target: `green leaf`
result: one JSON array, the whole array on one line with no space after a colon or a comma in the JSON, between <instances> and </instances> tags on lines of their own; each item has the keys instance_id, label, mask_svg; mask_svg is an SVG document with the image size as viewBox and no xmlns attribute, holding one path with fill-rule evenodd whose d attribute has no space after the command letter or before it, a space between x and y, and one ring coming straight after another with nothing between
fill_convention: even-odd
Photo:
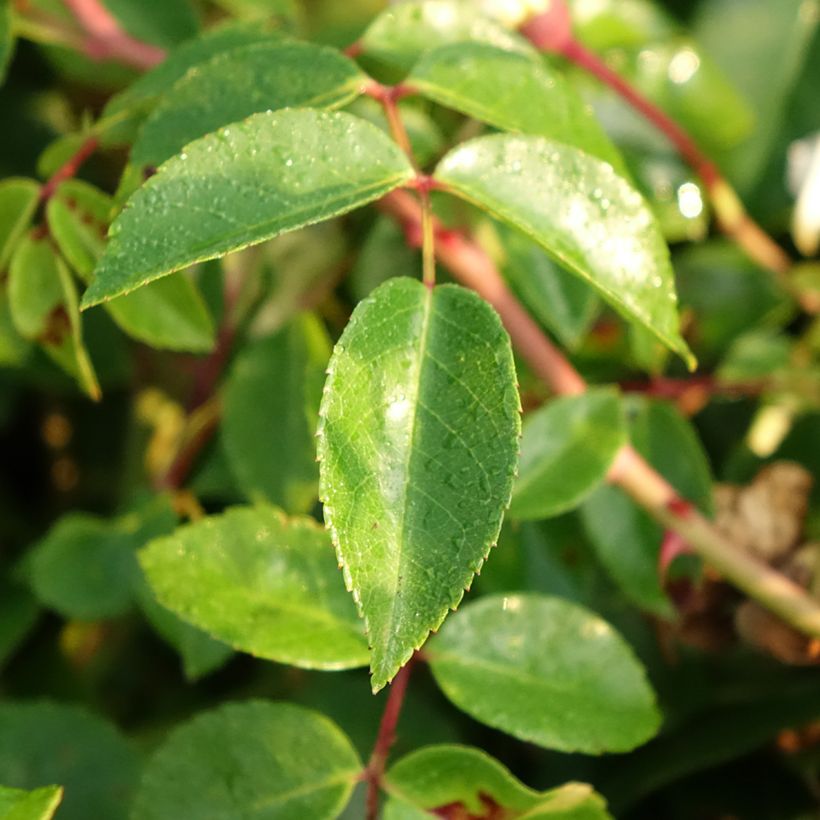
<instances>
[{"instance_id":1,"label":"green leaf","mask_svg":"<svg viewBox=\"0 0 820 820\"><path fill-rule=\"evenodd\" d=\"M742 4L734 0L713 0L698 9L693 25L695 37L715 60L752 107L756 128L749 139L724 160L742 193L750 191L763 169L777 138L792 91L808 53L818 25L816 7L813 3L809 6L800 0L787 0L774 4L766 0L750 0ZM726 111L724 116L711 117L712 122L720 127L722 119L732 123L731 111ZM705 126L709 126L708 113L704 111ZM727 31L733 31L733 37L724 36Z\"/></svg>"},{"instance_id":2,"label":"green leaf","mask_svg":"<svg viewBox=\"0 0 820 820\"><path fill-rule=\"evenodd\" d=\"M59 786L47 786L28 791L0 786L0 820L51 820L62 799L63 789Z\"/></svg>"},{"instance_id":3,"label":"green leaf","mask_svg":"<svg viewBox=\"0 0 820 820\"><path fill-rule=\"evenodd\" d=\"M4 578L0 578L0 670L37 622L39 608L34 598L28 590Z\"/></svg>"},{"instance_id":4,"label":"green leaf","mask_svg":"<svg viewBox=\"0 0 820 820\"><path fill-rule=\"evenodd\" d=\"M424 55L408 76L407 83L428 98L500 129L541 136L576 147L613 165L622 175L626 174L622 159L589 108L561 74L540 57L507 50L483 42L459 42L442 46Z\"/></svg>"},{"instance_id":5,"label":"green leaf","mask_svg":"<svg viewBox=\"0 0 820 820\"><path fill-rule=\"evenodd\" d=\"M4 701L0 706L0 782L13 788L32 789L59 782L66 792L59 813L60 820L87 820L91 817L113 820L127 820L130 795L138 777L139 759L129 743L111 724L81 708L44 702L22 702Z\"/></svg>"},{"instance_id":6,"label":"green leaf","mask_svg":"<svg viewBox=\"0 0 820 820\"><path fill-rule=\"evenodd\" d=\"M329 537L311 518L286 518L276 507L260 506L253 508L237 508L178 529L173 535L150 543L140 555L140 561L159 602L189 622L235 648L263 658L309 669L344 669L367 664L367 646L354 607L342 586Z\"/></svg>"},{"instance_id":7,"label":"green leaf","mask_svg":"<svg viewBox=\"0 0 820 820\"><path fill-rule=\"evenodd\" d=\"M534 136L493 135L472 140L455 147L439 164L434 177L455 193L486 209L505 222L523 231L574 273L591 283L627 320L639 322L692 365L694 360L680 335L673 278L667 248L652 215L638 193L606 164L575 149Z\"/></svg>"},{"instance_id":8,"label":"green leaf","mask_svg":"<svg viewBox=\"0 0 820 820\"><path fill-rule=\"evenodd\" d=\"M336 216L377 199L412 178L414 172L401 150L376 127L346 113L324 113L305 108L258 114L188 145L186 152L167 162L132 198L112 226L109 241L93 281L84 298L83 307L89 307L135 289L169 273L273 237L281 233Z\"/></svg>"},{"instance_id":9,"label":"green leaf","mask_svg":"<svg viewBox=\"0 0 820 820\"><path fill-rule=\"evenodd\" d=\"M674 611L662 588L658 568L658 561L664 529L617 488L601 487L583 504L582 513L584 525L599 560L627 597L640 607L663 617L670 617ZM708 463L696 434L690 425L672 405L631 397L626 402L632 445L685 497L691 500L706 514L712 511L711 478Z\"/></svg>"},{"instance_id":10,"label":"green leaf","mask_svg":"<svg viewBox=\"0 0 820 820\"><path fill-rule=\"evenodd\" d=\"M96 373L85 345L83 337L82 322L79 311L79 306L76 288L70 272L61 258L55 257L56 268L63 291L63 307L68 320L68 332L55 343L46 343L46 350L58 364L75 377L88 396L97 402L101 397L101 392Z\"/></svg>"},{"instance_id":11,"label":"green leaf","mask_svg":"<svg viewBox=\"0 0 820 820\"><path fill-rule=\"evenodd\" d=\"M345 105L359 95L367 79L354 62L334 49L304 43L276 40L233 49L217 56L186 75L165 95L144 124L132 151L131 162L138 166L156 166L178 153L186 144L223 126L242 120L254 113L292 107L336 108Z\"/></svg>"},{"instance_id":12,"label":"green leaf","mask_svg":"<svg viewBox=\"0 0 820 820\"><path fill-rule=\"evenodd\" d=\"M313 314L301 314L275 335L255 342L241 350L231 369L224 395L222 430L225 451L242 490L253 500L264 499L280 505L292 513L309 511L317 501L319 476L317 467L315 434L325 372L330 354L330 342L324 327Z\"/></svg>"},{"instance_id":13,"label":"green leaf","mask_svg":"<svg viewBox=\"0 0 820 820\"><path fill-rule=\"evenodd\" d=\"M140 290L106 303L106 309L120 328L131 336L156 348L193 352L208 352L213 348L215 336L214 326L200 293L188 276L179 276L149 284ZM115 207L112 199L94 187L79 181L71 180L62 184L47 205L47 216L50 233L62 253L81 278L88 283L105 246L105 232Z\"/></svg>"},{"instance_id":14,"label":"green leaf","mask_svg":"<svg viewBox=\"0 0 820 820\"><path fill-rule=\"evenodd\" d=\"M526 786L516 779L506 767L482 751L465 746L443 745L422 748L401 759L385 775L385 788L387 792L414 806L430 810L453 806L461 807L465 816L488 816L492 809L500 816L570 818L581 820L605 820L609 817L603 800L586 784L574 783L540 793Z\"/></svg>"},{"instance_id":15,"label":"green leaf","mask_svg":"<svg viewBox=\"0 0 820 820\"><path fill-rule=\"evenodd\" d=\"M205 820L259 816L276 820L288 818L333 819L343 810L362 771L362 765L349 740L334 723L318 713L291 704L250 701L226 705L201 715L174 731L148 762L132 815L141 820Z\"/></svg>"},{"instance_id":16,"label":"green leaf","mask_svg":"<svg viewBox=\"0 0 820 820\"><path fill-rule=\"evenodd\" d=\"M14 325L23 338L40 342L46 351L64 370L77 379L87 394L96 400L100 395L99 384L83 342L81 322L78 309L76 289L66 266L58 256L48 236L40 236L33 230L18 243L10 264L8 293L10 314Z\"/></svg>"},{"instance_id":17,"label":"green leaf","mask_svg":"<svg viewBox=\"0 0 820 820\"><path fill-rule=\"evenodd\" d=\"M45 334L52 314L64 301L63 286L58 268L58 259L50 242L47 237L38 237L31 233L20 241L11 260L9 271L9 302L13 323L22 337L36 340Z\"/></svg>"},{"instance_id":18,"label":"green leaf","mask_svg":"<svg viewBox=\"0 0 820 820\"><path fill-rule=\"evenodd\" d=\"M591 327L600 309L600 300L590 285L560 266L539 246L518 231L502 225L497 225L501 250L500 266L504 276L516 294L535 317L547 328L555 334L564 346L573 349L579 345Z\"/></svg>"},{"instance_id":19,"label":"green leaf","mask_svg":"<svg viewBox=\"0 0 820 820\"><path fill-rule=\"evenodd\" d=\"M164 47L170 47L195 35L200 24L189 0L141 0L137 3L132 0L105 0L105 5L110 9L126 30L136 38Z\"/></svg>"},{"instance_id":20,"label":"green leaf","mask_svg":"<svg viewBox=\"0 0 820 820\"><path fill-rule=\"evenodd\" d=\"M593 389L581 395L558 398L527 416L523 429L519 475L513 489L510 516L521 519L547 518L574 508L603 481L616 455L627 439L625 420L619 397L613 390Z\"/></svg>"},{"instance_id":21,"label":"green leaf","mask_svg":"<svg viewBox=\"0 0 820 820\"><path fill-rule=\"evenodd\" d=\"M134 588L140 574L134 551L152 538L172 530L177 518L166 497L161 496L142 509L113 520L107 520L84 513L70 513L61 519L33 549L27 559L30 584L39 600L68 618L87 620L115 617L128 611L132 605Z\"/></svg>"},{"instance_id":22,"label":"green leaf","mask_svg":"<svg viewBox=\"0 0 820 820\"><path fill-rule=\"evenodd\" d=\"M14 39L12 17L12 9L10 0L0 0L0 84L4 81L7 68L12 56L14 48Z\"/></svg>"},{"instance_id":23,"label":"green leaf","mask_svg":"<svg viewBox=\"0 0 820 820\"><path fill-rule=\"evenodd\" d=\"M779 328L791 320L794 314L793 302L767 271L750 262L743 252L726 241L714 240L702 245L689 247L675 256L675 267L682 309L689 308L693 315L691 334L695 351L707 363L713 363L723 356L733 341L750 329L756 327Z\"/></svg>"},{"instance_id":24,"label":"green leaf","mask_svg":"<svg viewBox=\"0 0 820 820\"><path fill-rule=\"evenodd\" d=\"M593 754L630 750L654 736L661 721L643 669L626 643L606 622L584 608L561 599L535 595L487 596L465 607L447 623L425 650L434 676L446 695L454 704L478 720L522 739L552 749Z\"/></svg>"},{"instance_id":25,"label":"green leaf","mask_svg":"<svg viewBox=\"0 0 820 820\"><path fill-rule=\"evenodd\" d=\"M175 48L164 61L138 79L121 92L113 96L106 106L98 126L101 132L104 144L109 145L132 141L140 124L165 93L190 70L223 52L254 43L276 41L281 36L266 30L265 26L243 24L218 27Z\"/></svg>"},{"instance_id":26,"label":"green leaf","mask_svg":"<svg viewBox=\"0 0 820 820\"><path fill-rule=\"evenodd\" d=\"M5 269L7 263L15 248L16 243L29 227L37 207L40 190L40 185L32 180L21 178L12 178L0 182L0 270Z\"/></svg>"},{"instance_id":27,"label":"green leaf","mask_svg":"<svg viewBox=\"0 0 820 820\"><path fill-rule=\"evenodd\" d=\"M458 603L498 537L503 513L509 501L520 429L518 396L509 339L494 311L474 293L450 284L430 290L416 280L402 278L389 280L358 306L334 351L320 414L319 449L323 508L348 585L364 618L370 646L373 691L384 686Z\"/></svg>"},{"instance_id":28,"label":"green leaf","mask_svg":"<svg viewBox=\"0 0 820 820\"><path fill-rule=\"evenodd\" d=\"M179 653L185 678L190 681L196 681L224 665L233 654L233 649L183 620L158 602L146 580L142 578L136 589L136 596L143 614L155 632L173 647Z\"/></svg>"},{"instance_id":29,"label":"green leaf","mask_svg":"<svg viewBox=\"0 0 820 820\"><path fill-rule=\"evenodd\" d=\"M375 18L360 40L364 53L408 71L420 56L429 50L448 43L464 41L477 41L526 54L534 54L533 49L525 40L494 21L478 13L472 0L412 0L392 5Z\"/></svg>"}]
</instances>

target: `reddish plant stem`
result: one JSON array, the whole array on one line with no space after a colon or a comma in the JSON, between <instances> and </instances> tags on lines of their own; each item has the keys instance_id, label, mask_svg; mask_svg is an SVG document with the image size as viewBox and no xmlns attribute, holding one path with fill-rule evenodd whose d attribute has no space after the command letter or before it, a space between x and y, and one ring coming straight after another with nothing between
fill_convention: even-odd
<instances>
[{"instance_id":1,"label":"reddish plant stem","mask_svg":"<svg viewBox=\"0 0 820 820\"><path fill-rule=\"evenodd\" d=\"M68 8L86 35L83 50L84 54L93 60L116 60L139 70L146 70L156 65L165 58L165 51L161 48L134 38L122 29L118 21L99 0L63 0L64 5Z\"/></svg>"},{"instance_id":2,"label":"reddish plant stem","mask_svg":"<svg viewBox=\"0 0 820 820\"><path fill-rule=\"evenodd\" d=\"M566 0L553 0L548 11L533 17L521 27L521 32L537 47L544 51L559 54L594 76L621 96L631 107L642 115L669 140L683 158L701 178L711 199L721 229L741 247L753 260L782 278L792 268L792 261L786 252L748 215L736 193L722 175L718 167L699 147L693 138L676 122L612 69L597 55L584 47L574 36ZM817 307L811 300L803 302L803 308L814 313Z\"/></svg>"},{"instance_id":3,"label":"reddish plant stem","mask_svg":"<svg viewBox=\"0 0 820 820\"><path fill-rule=\"evenodd\" d=\"M797 629L813 637L820 637L820 605L801 587L731 543L628 444L618 454L607 478L609 482L620 487L666 528L677 533L706 561L737 587L766 606ZM520 354L535 372L559 395L582 394L588 387L581 376L534 322L508 289L499 271L483 249L462 234L444 231L436 225L435 241L438 258L460 282L472 288L496 309ZM421 207L409 192L396 191L382 199L380 205L383 210L395 217L410 236L420 231Z\"/></svg>"},{"instance_id":4,"label":"reddish plant stem","mask_svg":"<svg viewBox=\"0 0 820 820\"><path fill-rule=\"evenodd\" d=\"M54 194L61 183L74 177L83 165L95 152L99 146L99 139L93 136L86 139L72 157L67 160L52 176L45 184L41 190L39 200L41 204L47 202Z\"/></svg>"},{"instance_id":5,"label":"reddish plant stem","mask_svg":"<svg viewBox=\"0 0 820 820\"><path fill-rule=\"evenodd\" d=\"M396 738L396 729L404 702L407 686L412 669L417 659L415 654L397 674L390 687L388 698L382 716L376 740L369 760L364 773L364 779L367 785L366 804L366 820L377 820L379 804L379 794L390 750Z\"/></svg>"}]
</instances>

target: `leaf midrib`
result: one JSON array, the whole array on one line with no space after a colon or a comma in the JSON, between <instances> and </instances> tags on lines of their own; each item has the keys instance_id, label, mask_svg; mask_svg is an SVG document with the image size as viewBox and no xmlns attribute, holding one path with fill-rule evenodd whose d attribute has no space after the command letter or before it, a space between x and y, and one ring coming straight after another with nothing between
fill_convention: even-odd
<instances>
[{"instance_id":1,"label":"leaf midrib","mask_svg":"<svg viewBox=\"0 0 820 820\"><path fill-rule=\"evenodd\" d=\"M399 579L402 575L406 546L405 530L406 526L406 513L408 505L408 497L411 486L409 479L414 455L416 451L416 438L419 428L418 419L420 412L419 398L426 354L429 339L430 317L432 312L433 290L423 285L424 293L422 325L418 349L418 365L412 399L413 414L412 416L408 450L403 472L405 479L397 530L399 534L399 554L396 565L390 611L387 620L387 644L394 629L400 585Z\"/></svg>"}]
</instances>

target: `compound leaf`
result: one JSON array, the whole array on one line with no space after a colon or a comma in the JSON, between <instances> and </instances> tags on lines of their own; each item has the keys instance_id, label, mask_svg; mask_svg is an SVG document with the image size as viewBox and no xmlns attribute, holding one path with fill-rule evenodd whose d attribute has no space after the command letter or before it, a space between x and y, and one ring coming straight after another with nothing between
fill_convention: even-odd
<instances>
[{"instance_id":1,"label":"compound leaf","mask_svg":"<svg viewBox=\"0 0 820 820\"><path fill-rule=\"evenodd\" d=\"M509 502L520 428L518 396L509 339L494 311L474 293L450 284L430 289L415 280L399 277L384 284L358 305L332 356L320 417L321 497L347 583L364 618L371 649L372 684L375 691L384 686L460 600L498 536L504 510Z\"/></svg>"}]
</instances>

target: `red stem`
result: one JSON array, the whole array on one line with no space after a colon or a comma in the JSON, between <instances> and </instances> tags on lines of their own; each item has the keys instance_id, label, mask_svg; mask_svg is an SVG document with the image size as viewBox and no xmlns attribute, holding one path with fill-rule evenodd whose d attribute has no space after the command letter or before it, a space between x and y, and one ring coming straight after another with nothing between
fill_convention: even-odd
<instances>
[{"instance_id":1,"label":"red stem","mask_svg":"<svg viewBox=\"0 0 820 820\"><path fill-rule=\"evenodd\" d=\"M86 39L83 50L87 57L96 60L114 59L140 70L146 70L160 63L165 57L165 51L161 48L138 40L124 31L117 20L99 0L63 0L64 5L69 9L86 34Z\"/></svg>"},{"instance_id":2,"label":"red stem","mask_svg":"<svg viewBox=\"0 0 820 820\"><path fill-rule=\"evenodd\" d=\"M366 820L374 820L378 817L379 793L390 750L396 738L396 729L404 702L407 686L412 669L418 656L414 655L397 674L391 685L374 746L364 774L364 779L367 784L366 807Z\"/></svg>"},{"instance_id":3,"label":"red stem","mask_svg":"<svg viewBox=\"0 0 820 820\"><path fill-rule=\"evenodd\" d=\"M83 165L95 152L99 146L99 140L95 137L90 137L85 140L77 151L52 176L44 185L40 193L40 202L45 203L52 197L61 183L74 177Z\"/></svg>"},{"instance_id":4,"label":"red stem","mask_svg":"<svg viewBox=\"0 0 820 820\"><path fill-rule=\"evenodd\" d=\"M780 277L786 289L792 289L782 277L792 268L792 261L782 248L748 215L739 199L716 165L698 146L693 138L676 122L613 70L597 55L584 47L573 34L570 12L566 0L551 0L548 10L534 16L522 25L520 31L538 48L549 53L560 54L594 76L617 93L666 137L702 180L709 194L720 227L729 236L754 260ZM818 306L814 300L794 294L805 310L810 313L817 312Z\"/></svg>"},{"instance_id":5,"label":"red stem","mask_svg":"<svg viewBox=\"0 0 820 820\"><path fill-rule=\"evenodd\" d=\"M702 558L736 586L780 616L794 627L811 636L820 637L820 605L800 586L728 541L709 521L696 510L630 445L625 445L618 454L607 477L609 482L618 486L668 529L673 530L695 549ZM439 230L435 234L438 257L458 281L474 289L496 309L520 354L543 380L559 394L577 394L586 391L586 383L572 365L552 344L510 292L493 262L480 247L462 235ZM396 217L410 236L418 231L421 219L421 207L410 193L397 191L380 200L382 209Z\"/></svg>"},{"instance_id":6,"label":"red stem","mask_svg":"<svg viewBox=\"0 0 820 820\"><path fill-rule=\"evenodd\" d=\"M583 68L615 91L666 136L680 154L701 178L710 190L720 178L720 173L715 164L701 152L693 139L680 126L661 110L642 95L622 77L608 67L605 62L575 39L571 39L564 45L561 53L568 59Z\"/></svg>"}]
</instances>

